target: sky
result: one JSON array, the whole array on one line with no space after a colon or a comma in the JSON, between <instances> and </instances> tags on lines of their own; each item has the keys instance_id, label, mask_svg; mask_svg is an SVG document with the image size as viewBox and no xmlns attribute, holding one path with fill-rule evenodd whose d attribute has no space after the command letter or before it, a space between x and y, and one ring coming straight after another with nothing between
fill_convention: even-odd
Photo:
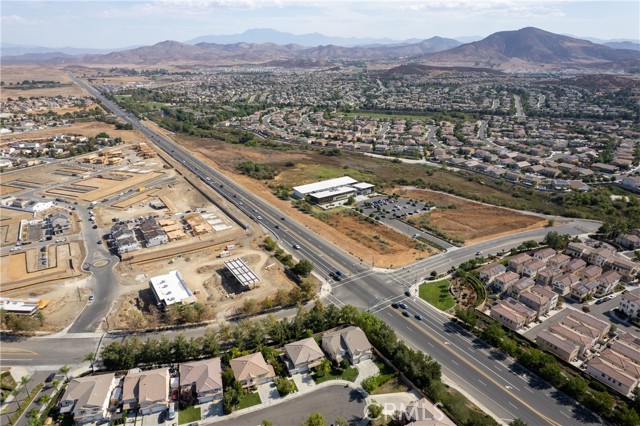
<instances>
[{"instance_id":1,"label":"sky","mask_svg":"<svg viewBox=\"0 0 640 426\"><path fill-rule=\"evenodd\" d=\"M479 36L483 37L495 32L532 26L556 33L603 39L640 39L640 2L636 0L425 0L393 0L379 1L357 0L187 0L108 1L86 0L67 1L60 0L1 0L1 39L3 43L57 47L110 48L152 44L166 40L184 41L207 34L236 34L252 28L269 28L296 34L316 32L332 36L386 38L401 40L413 38Z\"/></svg>"}]
</instances>

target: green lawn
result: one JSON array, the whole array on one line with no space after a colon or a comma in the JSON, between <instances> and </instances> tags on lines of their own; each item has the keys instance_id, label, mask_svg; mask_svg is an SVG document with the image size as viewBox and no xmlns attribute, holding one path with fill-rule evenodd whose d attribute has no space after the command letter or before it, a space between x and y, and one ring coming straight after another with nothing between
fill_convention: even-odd
<instances>
[{"instance_id":1,"label":"green lawn","mask_svg":"<svg viewBox=\"0 0 640 426\"><path fill-rule=\"evenodd\" d=\"M322 377L318 377L314 375L313 379L316 383L320 383L324 382L328 380L332 380L339 379L354 382L358 375L358 371L355 367L351 366L346 369L342 371L337 370L333 370L328 374Z\"/></svg>"},{"instance_id":2,"label":"green lawn","mask_svg":"<svg viewBox=\"0 0 640 426\"><path fill-rule=\"evenodd\" d=\"M240 400L236 410L238 410L250 407L261 403L260 395L256 392L254 392L240 397Z\"/></svg>"},{"instance_id":3,"label":"green lawn","mask_svg":"<svg viewBox=\"0 0 640 426\"><path fill-rule=\"evenodd\" d=\"M178 424L184 424L201 420L201 408L199 407L190 406L183 409L178 412Z\"/></svg>"},{"instance_id":4,"label":"green lawn","mask_svg":"<svg viewBox=\"0 0 640 426\"><path fill-rule=\"evenodd\" d=\"M448 310L455 306L455 302L448 290L450 286L450 282L447 280L433 282L420 285L419 290L419 297L441 310Z\"/></svg>"}]
</instances>

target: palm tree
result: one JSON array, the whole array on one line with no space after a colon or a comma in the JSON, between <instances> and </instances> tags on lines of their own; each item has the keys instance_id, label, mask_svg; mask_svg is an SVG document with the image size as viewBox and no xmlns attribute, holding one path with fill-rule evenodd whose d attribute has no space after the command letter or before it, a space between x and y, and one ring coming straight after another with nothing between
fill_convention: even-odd
<instances>
[{"instance_id":1,"label":"palm tree","mask_svg":"<svg viewBox=\"0 0 640 426\"><path fill-rule=\"evenodd\" d=\"M51 395L47 394L44 394L39 398L38 403L40 405L47 405L51 400Z\"/></svg>"},{"instance_id":2,"label":"palm tree","mask_svg":"<svg viewBox=\"0 0 640 426\"><path fill-rule=\"evenodd\" d=\"M65 374L65 377L68 382L68 372L70 371L70 367L67 365L62 365L64 366L60 367L59 372Z\"/></svg>"},{"instance_id":3,"label":"palm tree","mask_svg":"<svg viewBox=\"0 0 640 426\"><path fill-rule=\"evenodd\" d=\"M27 391L27 395L30 396L30 392L27 386L27 385L31 380L31 378L29 377L23 376L20 383L25 389Z\"/></svg>"}]
</instances>

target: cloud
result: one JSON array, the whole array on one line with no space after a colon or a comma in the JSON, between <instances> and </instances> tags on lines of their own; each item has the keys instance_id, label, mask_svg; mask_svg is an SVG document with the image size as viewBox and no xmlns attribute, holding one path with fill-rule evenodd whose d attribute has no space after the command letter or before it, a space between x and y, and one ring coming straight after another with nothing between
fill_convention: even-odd
<instances>
[{"instance_id":1,"label":"cloud","mask_svg":"<svg viewBox=\"0 0 640 426\"><path fill-rule=\"evenodd\" d=\"M9 15L7 16L3 16L0 18L0 22L4 25L33 25L38 24L38 21L30 20L24 18L18 15Z\"/></svg>"}]
</instances>

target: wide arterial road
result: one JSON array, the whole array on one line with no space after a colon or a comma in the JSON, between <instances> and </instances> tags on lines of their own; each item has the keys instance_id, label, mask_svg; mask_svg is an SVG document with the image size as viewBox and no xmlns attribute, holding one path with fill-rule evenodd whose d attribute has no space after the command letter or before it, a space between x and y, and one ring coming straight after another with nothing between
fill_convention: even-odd
<instances>
[{"instance_id":1,"label":"wide arterial road","mask_svg":"<svg viewBox=\"0 0 640 426\"><path fill-rule=\"evenodd\" d=\"M131 124L160 148L224 197L226 205L233 205L245 214L234 218L241 226L265 226L288 250L298 244L300 256L313 261L317 272L326 277L329 272L338 269L348 276L340 282L334 282L328 300L339 306L350 304L369 310L389 324L409 346L429 354L442 365L444 375L458 388L475 400L493 415L507 422L517 416L532 425L575 426L601 423L596 418L569 398L531 377L508 359L504 359L453 323L446 315L432 307L404 295L405 290L414 294L415 284L434 270L443 272L475 256L477 250L487 254L509 249L526 240L542 240L548 230L536 230L499 238L472 246L452 250L415 263L403 269L389 272L371 270L371 265L354 258L300 224L284 216L281 212L194 156L175 142L151 129L108 99L93 87L74 77L75 81L86 89L119 118ZM595 231L600 223L577 220L555 228L558 232L576 235ZM389 305L396 301L405 301L412 315L407 319ZM420 314L423 320L414 320L414 314ZM58 350L64 350L64 345L60 345Z\"/></svg>"}]
</instances>

